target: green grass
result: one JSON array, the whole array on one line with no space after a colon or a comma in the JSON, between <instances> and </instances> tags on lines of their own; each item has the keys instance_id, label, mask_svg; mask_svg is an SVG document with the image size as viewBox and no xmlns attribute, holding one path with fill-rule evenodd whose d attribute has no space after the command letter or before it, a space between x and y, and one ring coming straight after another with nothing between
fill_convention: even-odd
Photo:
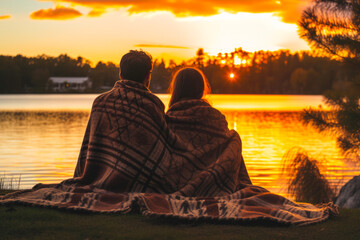
<instances>
[{"instance_id":1,"label":"green grass","mask_svg":"<svg viewBox=\"0 0 360 240\"><path fill-rule=\"evenodd\" d=\"M355 210L341 209L341 214L323 223L302 227L290 227L255 225L218 224L210 223L188 223L173 221L148 218L137 214L128 215L76 213L73 212L31 207L19 206L10 207L0 206L0 239L202 239L206 240L217 239L320 239L324 239L328 240L335 239L360 239L360 210Z\"/></svg>"}]
</instances>

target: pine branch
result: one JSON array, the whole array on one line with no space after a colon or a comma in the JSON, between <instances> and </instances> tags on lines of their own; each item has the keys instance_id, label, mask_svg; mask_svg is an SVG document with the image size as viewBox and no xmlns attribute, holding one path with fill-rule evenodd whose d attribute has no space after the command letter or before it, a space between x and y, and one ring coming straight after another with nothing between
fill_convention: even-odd
<instances>
[{"instance_id":1,"label":"pine branch","mask_svg":"<svg viewBox=\"0 0 360 240\"><path fill-rule=\"evenodd\" d=\"M360 1L358 0L349 1L331 0L317 0L314 5L305 10L299 23L301 37L305 38L314 48L320 49L329 54L344 59L349 58L358 58L360 54Z\"/></svg>"}]
</instances>

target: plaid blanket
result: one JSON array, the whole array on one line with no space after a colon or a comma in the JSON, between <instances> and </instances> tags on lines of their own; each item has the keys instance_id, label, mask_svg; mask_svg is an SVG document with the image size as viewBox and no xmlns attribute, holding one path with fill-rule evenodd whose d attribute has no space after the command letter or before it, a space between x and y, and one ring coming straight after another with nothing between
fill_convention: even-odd
<instances>
[{"instance_id":1,"label":"plaid blanket","mask_svg":"<svg viewBox=\"0 0 360 240\"><path fill-rule=\"evenodd\" d=\"M337 207L331 204L319 207L308 204L295 203L281 196L269 192L265 189L251 184L241 153L241 140L236 132L228 129L225 117L203 100L186 100L174 104L164 116L164 104L144 86L135 82L123 80L117 82L112 90L99 96L94 102L75 171L74 177L57 184L39 184L28 190L20 191L0 197L0 204L19 203L40 206L97 212L112 212L123 213L138 211L147 216L161 216L188 219L211 219L221 221L252 222L262 220L285 224L308 224L323 221L333 214L337 214Z\"/></svg>"}]
</instances>

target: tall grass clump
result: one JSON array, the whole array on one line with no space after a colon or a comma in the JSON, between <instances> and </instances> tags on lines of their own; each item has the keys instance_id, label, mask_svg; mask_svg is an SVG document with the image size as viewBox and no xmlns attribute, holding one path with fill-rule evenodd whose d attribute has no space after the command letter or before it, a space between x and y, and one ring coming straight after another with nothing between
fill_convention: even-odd
<instances>
[{"instance_id":1,"label":"tall grass clump","mask_svg":"<svg viewBox=\"0 0 360 240\"><path fill-rule=\"evenodd\" d=\"M333 200L335 196L335 191L331 187L329 183L326 179L321 173L319 169L319 163L317 160L310 158L307 152L300 148L292 148L284 155L283 160L283 174L288 177L288 185L287 190L290 195L297 201L302 202L307 202L317 204L329 202Z\"/></svg>"},{"instance_id":2,"label":"tall grass clump","mask_svg":"<svg viewBox=\"0 0 360 240\"><path fill-rule=\"evenodd\" d=\"M5 174L1 177L0 178L0 191L17 190L19 190L20 189L21 175L17 178L18 177L6 177Z\"/></svg>"}]
</instances>

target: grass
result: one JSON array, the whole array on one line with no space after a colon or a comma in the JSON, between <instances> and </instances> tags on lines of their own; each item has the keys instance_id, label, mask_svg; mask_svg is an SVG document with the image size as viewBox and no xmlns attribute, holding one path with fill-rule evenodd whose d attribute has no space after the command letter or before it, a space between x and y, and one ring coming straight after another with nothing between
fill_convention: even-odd
<instances>
[{"instance_id":1,"label":"grass","mask_svg":"<svg viewBox=\"0 0 360 240\"><path fill-rule=\"evenodd\" d=\"M15 190L19 190L20 186L21 178L21 174L18 178L14 177L6 177L5 174L5 172L1 178L0 176L0 194L5 194Z\"/></svg>"},{"instance_id":2,"label":"grass","mask_svg":"<svg viewBox=\"0 0 360 240\"><path fill-rule=\"evenodd\" d=\"M172 220L148 218L138 214L121 215L113 214L104 214L82 213L34 207L18 206L0 206L0 239L130 239L167 239L171 240L190 239L202 240L233 239L320 239L318 240L360 239L360 209L340 209L340 216L334 217L323 223L302 227L293 227L278 226L271 224L249 224L245 225L229 224L219 224L207 222L188 222ZM314 170L315 175L322 179L317 168L313 169L314 166L310 164L309 167ZM9 189L0 189L0 194L5 194L14 191ZM310 158L302 156L305 163L309 164Z\"/></svg>"},{"instance_id":3,"label":"grass","mask_svg":"<svg viewBox=\"0 0 360 240\"><path fill-rule=\"evenodd\" d=\"M150 219L140 215L110 215L66 212L53 209L49 209L19 206L10 207L0 206L0 227L1 239L172 239L202 239L206 240L217 239L318 239L324 239L328 240L335 239L360 239L360 210L356 210L342 209L340 216L331 219L323 223L304 227L290 227L251 225L219 224L209 223L188 223L155 219Z\"/></svg>"},{"instance_id":4,"label":"grass","mask_svg":"<svg viewBox=\"0 0 360 240\"><path fill-rule=\"evenodd\" d=\"M218 224L206 222L188 222L172 220L148 218L138 214L119 215L115 214L106 214L82 213L35 207L17 206L0 206L0 239L119 239L167 239L171 240L190 239L202 240L223 239L314 239L334 240L345 239L360 239L360 209L341 209L339 216L333 217L327 221L322 223L303 227L293 227L277 226L266 224L251 224L246 225L226 224ZM6 193L0 191L0 195Z\"/></svg>"},{"instance_id":5,"label":"grass","mask_svg":"<svg viewBox=\"0 0 360 240\"><path fill-rule=\"evenodd\" d=\"M307 152L300 148L293 148L286 153L283 158L283 174L286 174L288 177L288 192L296 201L314 203L312 204L326 203L332 201L335 197L335 191L325 177L321 173L319 168L320 164L317 160L313 159L309 156Z\"/></svg>"}]
</instances>

